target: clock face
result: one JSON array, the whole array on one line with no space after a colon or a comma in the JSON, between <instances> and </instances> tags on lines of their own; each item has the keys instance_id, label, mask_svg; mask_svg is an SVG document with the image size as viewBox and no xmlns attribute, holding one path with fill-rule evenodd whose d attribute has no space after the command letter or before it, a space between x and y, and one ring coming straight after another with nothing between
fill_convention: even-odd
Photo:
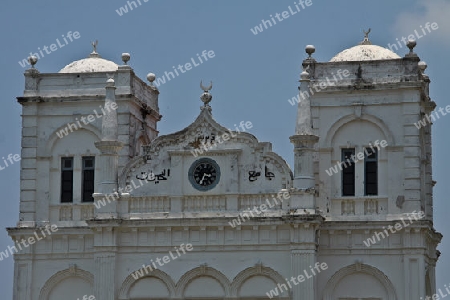
<instances>
[{"instance_id":1,"label":"clock face","mask_svg":"<svg viewBox=\"0 0 450 300\"><path fill-rule=\"evenodd\" d=\"M191 182L192 186L198 190L205 191L212 189L216 186L220 179L220 169L218 165L214 160L207 158L201 158L193 163L190 168L188 173L190 184Z\"/></svg>"}]
</instances>

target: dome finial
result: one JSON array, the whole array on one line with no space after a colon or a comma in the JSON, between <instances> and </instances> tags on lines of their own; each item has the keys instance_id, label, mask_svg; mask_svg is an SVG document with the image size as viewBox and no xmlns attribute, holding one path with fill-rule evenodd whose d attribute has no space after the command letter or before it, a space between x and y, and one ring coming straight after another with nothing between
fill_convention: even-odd
<instances>
[{"instance_id":1,"label":"dome finial","mask_svg":"<svg viewBox=\"0 0 450 300\"><path fill-rule=\"evenodd\" d=\"M93 47L93 52L91 53L97 53L96 49L97 51L98 40L96 40L96 41L91 43Z\"/></svg>"},{"instance_id":2,"label":"dome finial","mask_svg":"<svg viewBox=\"0 0 450 300\"><path fill-rule=\"evenodd\" d=\"M91 42L92 47L93 45L93 50L91 54L88 56L92 58L93 57L98 57L99 59L100 55L97 52L97 50L98 40L94 41L96 42Z\"/></svg>"},{"instance_id":3,"label":"dome finial","mask_svg":"<svg viewBox=\"0 0 450 300\"><path fill-rule=\"evenodd\" d=\"M370 27L367 31L363 30L364 34L364 38L362 42L359 44L364 45L372 45L372 43L370 41L368 36L371 31L371 29Z\"/></svg>"}]
</instances>

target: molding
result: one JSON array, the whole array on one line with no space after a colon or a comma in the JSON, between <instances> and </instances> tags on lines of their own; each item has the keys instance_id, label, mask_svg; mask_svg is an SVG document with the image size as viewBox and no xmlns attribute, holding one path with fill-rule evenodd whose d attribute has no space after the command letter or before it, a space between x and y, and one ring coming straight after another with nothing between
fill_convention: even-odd
<instances>
[{"instance_id":1,"label":"molding","mask_svg":"<svg viewBox=\"0 0 450 300\"><path fill-rule=\"evenodd\" d=\"M231 296L230 289L230 282L224 274L219 271L204 264L196 268L189 271L182 276L179 280L176 286L176 295L181 298L184 298L184 292L186 288L190 282L198 277L210 277L217 280L222 286L224 290L225 294L225 299Z\"/></svg>"},{"instance_id":2,"label":"molding","mask_svg":"<svg viewBox=\"0 0 450 300\"><path fill-rule=\"evenodd\" d=\"M39 300L48 300L50 293L54 287L58 285L62 280L72 277L77 277L82 279L88 282L93 289L94 283L94 275L84 270L80 269L75 265L70 265L69 268L58 272L49 278L46 282L42 288L39 296Z\"/></svg>"},{"instance_id":3,"label":"molding","mask_svg":"<svg viewBox=\"0 0 450 300\"><path fill-rule=\"evenodd\" d=\"M38 148L37 146L38 150L37 156L43 156L47 157L49 156L53 157L52 152L52 150L57 141L65 138L60 139L56 133L63 129L67 127L67 123L66 123L55 130L49 137L46 144L45 143L44 149L45 153L41 153L39 147ZM77 130L75 131L80 131L84 130L89 132L93 134L98 140L99 141L101 141L102 137L102 135L101 130L94 126L89 123L89 124L85 125ZM72 123L74 122L70 122L68 123ZM69 134L70 135L71 131Z\"/></svg>"},{"instance_id":4,"label":"molding","mask_svg":"<svg viewBox=\"0 0 450 300\"><path fill-rule=\"evenodd\" d=\"M252 277L257 276L264 276L270 278L275 284L280 283L284 283L286 282L283 276L282 276L277 272L271 268L263 266L260 262L253 267L250 267L240 272L234 279L231 285L231 293L232 297L238 298L239 290L245 282ZM284 292L279 296L289 298L287 291L282 291Z\"/></svg>"},{"instance_id":5,"label":"molding","mask_svg":"<svg viewBox=\"0 0 450 300\"><path fill-rule=\"evenodd\" d=\"M360 262L356 263L348 266L341 269L334 274L327 283L324 289L323 300L331 300L335 299L333 295L334 290L342 279L349 275L357 273L364 273L372 276L378 280L384 287L388 295L388 300L397 300L395 289L392 283L388 277L383 272L376 268L369 265L364 264Z\"/></svg>"},{"instance_id":6,"label":"molding","mask_svg":"<svg viewBox=\"0 0 450 300\"><path fill-rule=\"evenodd\" d=\"M393 135L389 128L382 120L377 117L373 116L374 115L363 114L359 117L354 114L349 114L341 118L331 125L327 131L328 133L321 143L320 142L319 148L331 148L332 146L331 141L338 131L340 129L345 125L355 120L363 120L371 123L378 128L383 132L389 147L397 146Z\"/></svg>"},{"instance_id":7,"label":"molding","mask_svg":"<svg viewBox=\"0 0 450 300\"><path fill-rule=\"evenodd\" d=\"M170 294L170 298L174 298L176 290L176 286L170 276L164 272L158 269L153 270L153 271L138 279L134 279L134 278L131 274L125 279L120 288L118 294L118 300L125 300L129 299L129 293L134 284L140 280L146 278L153 277L161 280L166 286Z\"/></svg>"}]
</instances>

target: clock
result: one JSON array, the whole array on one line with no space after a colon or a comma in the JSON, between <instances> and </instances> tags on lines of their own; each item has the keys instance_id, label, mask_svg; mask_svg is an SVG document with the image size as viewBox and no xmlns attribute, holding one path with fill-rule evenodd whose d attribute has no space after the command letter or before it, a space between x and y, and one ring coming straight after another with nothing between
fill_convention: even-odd
<instances>
[{"instance_id":1,"label":"clock","mask_svg":"<svg viewBox=\"0 0 450 300\"><path fill-rule=\"evenodd\" d=\"M202 191L207 191L212 189L216 186L220 179L220 168L218 164L213 160L209 158L201 158L193 163L189 169L188 173L188 177L191 184L195 189Z\"/></svg>"}]
</instances>

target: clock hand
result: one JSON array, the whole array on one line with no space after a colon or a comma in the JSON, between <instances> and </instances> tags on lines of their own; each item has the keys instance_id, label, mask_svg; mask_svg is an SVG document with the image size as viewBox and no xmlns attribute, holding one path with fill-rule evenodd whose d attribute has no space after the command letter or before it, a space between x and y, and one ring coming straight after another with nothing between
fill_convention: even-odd
<instances>
[{"instance_id":1,"label":"clock hand","mask_svg":"<svg viewBox=\"0 0 450 300\"><path fill-rule=\"evenodd\" d=\"M206 173L204 173L201 180L200 181L199 183L201 186L205 177Z\"/></svg>"},{"instance_id":2,"label":"clock hand","mask_svg":"<svg viewBox=\"0 0 450 300\"><path fill-rule=\"evenodd\" d=\"M202 185L203 182L205 178L206 175L206 177L210 177L213 175L211 174L204 173L201 180L199 184Z\"/></svg>"}]
</instances>

